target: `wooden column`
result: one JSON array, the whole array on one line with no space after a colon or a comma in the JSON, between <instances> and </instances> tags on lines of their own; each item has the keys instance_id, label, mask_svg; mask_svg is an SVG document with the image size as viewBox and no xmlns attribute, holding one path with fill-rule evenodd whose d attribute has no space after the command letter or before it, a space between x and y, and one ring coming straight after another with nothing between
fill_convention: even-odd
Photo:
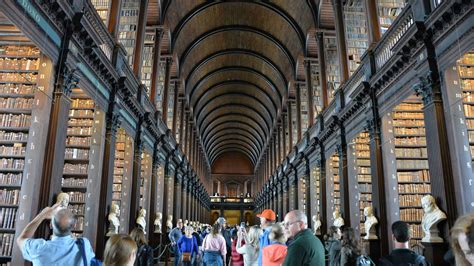
<instances>
[{"instance_id":1,"label":"wooden column","mask_svg":"<svg viewBox=\"0 0 474 266\"><path fill-rule=\"evenodd\" d=\"M345 225L349 227L354 226L353 222L350 218L350 206L349 189L349 182L347 156L347 148L345 132L344 126L340 125L340 142L337 146L337 150L339 158L339 172L340 184L341 214L345 221Z\"/></svg>"},{"instance_id":2,"label":"wooden column","mask_svg":"<svg viewBox=\"0 0 474 266\"><path fill-rule=\"evenodd\" d=\"M172 63L172 59L170 58L166 58L165 75L164 86L163 90L162 109L162 120L165 125L167 125L168 111L168 96L170 79L170 75Z\"/></svg>"},{"instance_id":3,"label":"wooden column","mask_svg":"<svg viewBox=\"0 0 474 266\"><path fill-rule=\"evenodd\" d=\"M379 21L377 11L377 5L375 0L365 0L366 13L367 17L368 31L368 35L369 45L377 43L380 39L381 37Z\"/></svg>"},{"instance_id":4,"label":"wooden column","mask_svg":"<svg viewBox=\"0 0 474 266\"><path fill-rule=\"evenodd\" d=\"M277 135L276 141L277 153L277 166L281 163L282 159L281 157L282 153L282 147L281 142L282 144L281 135L281 127L278 123L277 125L276 133Z\"/></svg>"},{"instance_id":5,"label":"wooden column","mask_svg":"<svg viewBox=\"0 0 474 266\"><path fill-rule=\"evenodd\" d=\"M137 27L137 31L135 43L133 66L133 72L139 80L141 78L141 74L143 51L144 43L146 28L148 4L148 0L140 0L139 18Z\"/></svg>"},{"instance_id":6,"label":"wooden column","mask_svg":"<svg viewBox=\"0 0 474 266\"><path fill-rule=\"evenodd\" d=\"M293 132L292 115L292 105L295 103L291 100L288 100L288 131L289 137L288 139L289 143L289 147L290 147L288 152L290 151L292 146L293 146Z\"/></svg>"},{"instance_id":7,"label":"wooden column","mask_svg":"<svg viewBox=\"0 0 474 266\"><path fill-rule=\"evenodd\" d=\"M314 123L314 113L313 92L313 87L311 75L311 61L309 60L305 60L304 62L305 66L306 82L307 95L308 121L308 130Z\"/></svg>"},{"instance_id":8,"label":"wooden column","mask_svg":"<svg viewBox=\"0 0 474 266\"><path fill-rule=\"evenodd\" d=\"M109 14L108 26L108 30L111 34L114 40L118 40L119 27L120 17L122 5L122 0L112 0L111 3Z\"/></svg>"},{"instance_id":9,"label":"wooden column","mask_svg":"<svg viewBox=\"0 0 474 266\"><path fill-rule=\"evenodd\" d=\"M177 118L178 100L178 94L179 90L178 87L178 83L176 80L174 83L174 91L173 110L173 120L172 129L173 137L176 138L177 122L178 116Z\"/></svg>"},{"instance_id":10,"label":"wooden column","mask_svg":"<svg viewBox=\"0 0 474 266\"><path fill-rule=\"evenodd\" d=\"M183 147L184 134L183 129L184 125L185 107L185 103L184 99L180 99L181 104L180 108L181 108L179 121L180 125L179 130L179 141L178 141L180 146Z\"/></svg>"},{"instance_id":11,"label":"wooden column","mask_svg":"<svg viewBox=\"0 0 474 266\"><path fill-rule=\"evenodd\" d=\"M322 93L323 109L327 108L329 102L328 87L327 77L326 66L326 61L324 49L324 33L322 32L317 32L316 34L316 38L318 45L318 55L320 70L319 74L320 78L321 88Z\"/></svg>"},{"instance_id":12,"label":"wooden column","mask_svg":"<svg viewBox=\"0 0 474 266\"><path fill-rule=\"evenodd\" d=\"M159 75L160 75L159 70L159 63L161 59L161 39L163 34L163 30L161 28L157 28L155 31L154 52L153 57L152 72L152 76L150 94L150 99L152 103L156 106L156 95L157 83Z\"/></svg>"},{"instance_id":13,"label":"wooden column","mask_svg":"<svg viewBox=\"0 0 474 266\"><path fill-rule=\"evenodd\" d=\"M158 169L160 165L159 162L159 142L155 142L153 149L152 161L152 165L151 180L150 179L151 187L149 196L150 208L148 211L148 223L147 221L148 228L145 230L148 232L148 236L150 244L155 244L156 246L159 242L157 236L154 232L154 223L156 216L157 212L163 212L159 209L158 198L158 193L162 193L165 191L158 191ZM166 225L166 218L162 219L165 223L162 223L162 232Z\"/></svg>"},{"instance_id":14,"label":"wooden column","mask_svg":"<svg viewBox=\"0 0 474 266\"><path fill-rule=\"evenodd\" d=\"M133 169L132 176L131 188L130 209L129 224L129 228L134 228L136 225L136 219L138 215L139 207L141 175L141 157L143 151L142 132L141 128L143 120L144 119L140 117L137 124L136 129L137 127L134 143Z\"/></svg>"},{"instance_id":15,"label":"wooden column","mask_svg":"<svg viewBox=\"0 0 474 266\"><path fill-rule=\"evenodd\" d=\"M453 174L449 149L449 144L448 140L444 114L443 102L440 89L440 82L438 72L432 72L426 77L420 77L420 85L414 88L422 97L424 105L423 109L426 135L428 158L431 186L431 193L435 198L439 207L447 214L448 223L444 226L440 236L447 240L449 231L447 226L452 227L457 217L456 198L455 200L454 189Z\"/></svg>"},{"instance_id":16,"label":"wooden column","mask_svg":"<svg viewBox=\"0 0 474 266\"><path fill-rule=\"evenodd\" d=\"M174 206L173 213L174 223L175 223L181 218L181 208L180 208L182 203L181 200L181 190L182 192L181 186L182 178L184 177L181 177L181 180L178 176L178 173L175 174L174 197L174 202L173 200Z\"/></svg>"},{"instance_id":17,"label":"wooden column","mask_svg":"<svg viewBox=\"0 0 474 266\"><path fill-rule=\"evenodd\" d=\"M73 88L77 85L79 79L72 67L67 62L69 50L69 45L73 32L74 25L71 20L67 20L64 34L61 40L61 45L58 58L55 64L55 70L54 89L52 95L52 101L51 110L49 114L50 120L46 141L47 152L45 154L43 171L42 173L40 190L38 202L38 209L40 210L53 204L53 199L61 190L61 177L63 173L66 140L67 136L68 115L71 102L70 96ZM47 237L49 236L50 229L43 224L38 231L40 236Z\"/></svg>"},{"instance_id":18,"label":"wooden column","mask_svg":"<svg viewBox=\"0 0 474 266\"><path fill-rule=\"evenodd\" d=\"M371 111L368 115L367 124L370 140L370 148L372 188L372 203L374 214L378 219L377 234L379 238L378 240L370 240L376 245L369 245L370 254L376 261L383 254L387 254L389 251L389 225L387 223L387 211L389 207L386 203L385 179L383 161L383 155L381 139L381 123L378 111L378 106L375 89L369 89L370 93L370 101L368 106ZM368 88L369 84L364 82L364 86Z\"/></svg>"},{"instance_id":19,"label":"wooden column","mask_svg":"<svg viewBox=\"0 0 474 266\"><path fill-rule=\"evenodd\" d=\"M338 52L340 67L339 65L340 75L340 81L342 85L349 77L348 59L347 52L345 35L344 22L343 7L342 0L333 0L333 4L335 17L336 35L337 41Z\"/></svg>"},{"instance_id":20,"label":"wooden column","mask_svg":"<svg viewBox=\"0 0 474 266\"><path fill-rule=\"evenodd\" d=\"M284 157L286 157L288 153L287 148L287 140L286 135L287 123L286 125L287 119L286 114L283 114L282 122L282 126L283 146L283 153Z\"/></svg>"},{"instance_id":21,"label":"wooden column","mask_svg":"<svg viewBox=\"0 0 474 266\"><path fill-rule=\"evenodd\" d=\"M333 214L328 214L327 207L326 209L327 203L327 187L326 182L327 184L326 173L326 162L325 149L324 145L321 143L319 144L320 154L320 158L317 162L318 165L320 170L320 203L319 207L320 211L320 220L323 221L321 228L321 235L327 234L330 225L326 223L329 219L326 217Z\"/></svg>"},{"instance_id":22,"label":"wooden column","mask_svg":"<svg viewBox=\"0 0 474 266\"><path fill-rule=\"evenodd\" d=\"M296 115L297 133L297 142L299 142L301 140L302 136L302 130L301 111L301 98L300 85L298 82L296 85Z\"/></svg>"},{"instance_id":23,"label":"wooden column","mask_svg":"<svg viewBox=\"0 0 474 266\"><path fill-rule=\"evenodd\" d=\"M100 177L100 197L98 197L98 214L96 217L96 221L95 225L97 233L93 242L95 242L95 253L97 258L102 259L103 251L105 247L107 225L108 221L107 218L109 209L109 205L112 201L112 191L114 167L115 151L116 139L117 131L121 122L120 117L116 109L115 100L116 93L123 84L119 83L114 86L114 87L110 95L108 109L106 115L106 127L105 136L104 155L102 161L102 173Z\"/></svg>"}]
</instances>

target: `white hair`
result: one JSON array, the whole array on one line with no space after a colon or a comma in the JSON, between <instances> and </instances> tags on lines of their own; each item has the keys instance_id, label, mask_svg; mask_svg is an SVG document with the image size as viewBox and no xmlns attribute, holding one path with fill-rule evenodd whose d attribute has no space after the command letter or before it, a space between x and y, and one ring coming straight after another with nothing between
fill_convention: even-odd
<instances>
[{"instance_id":1,"label":"white hair","mask_svg":"<svg viewBox=\"0 0 474 266\"><path fill-rule=\"evenodd\" d=\"M303 211L299 210L294 210L289 213L291 213L295 216L295 220L298 221L300 221L307 225L308 223L308 219L306 215Z\"/></svg>"}]
</instances>

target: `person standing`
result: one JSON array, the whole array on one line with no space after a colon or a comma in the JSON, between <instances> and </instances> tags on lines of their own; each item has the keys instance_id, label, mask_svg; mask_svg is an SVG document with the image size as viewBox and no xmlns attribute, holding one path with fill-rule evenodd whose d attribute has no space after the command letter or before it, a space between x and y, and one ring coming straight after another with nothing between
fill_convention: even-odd
<instances>
[{"instance_id":1,"label":"person standing","mask_svg":"<svg viewBox=\"0 0 474 266\"><path fill-rule=\"evenodd\" d=\"M113 234L108 240L105 247L104 253L104 257L103 266L115 266L119 265L124 266L133 266L136 258L137 246L134 240L130 236L123 234ZM61 265L78 265L76 264L58 264Z\"/></svg>"},{"instance_id":2,"label":"person standing","mask_svg":"<svg viewBox=\"0 0 474 266\"><path fill-rule=\"evenodd\" d=\"M284 222L287 233L293 240L289 246L287 255L283 265L287 266L300 265L325 266L324 248L320 240L316 237L314 235L310 228L308 230L307 217L302 210L295 210L286 214Z\"/></svg>"},{"instance_id":3,"label":"person standing","mask_svg":"<svg viewBox=\"0 0 474 266\"><path fill-rule=\"evenodd\" d=\"M194 262L198 253L198 246L196 238L193 235L193 228L190 226L186 226L185 229L185 235L184 235L178 240L177 244L180 255L180 258L183 266L189 266L194 265Z\"/></svg>"},{"instance_id":4,"label":"person standing","mask_svg":"<svg viewBox=\"0 0 474 266\"><path fill-rule=\"evenodd\" d=\"M340 240L341 236L341 232L339 228L335 226L331 226L328 233L329 235L325 245L325 247L328 253L329 257L329 265L332 266L339 265L340 263L340 258L341 244Z\"/></svg>"},{"instance_id":5,"label":"person standing","mask_svg":"<svg viewBox=\"0 0 474 266\"><path fill-rule=\"evenodd\" d=\"M258 266L262 266L262 249L270 244L269 235L271 231L272 226L274 223L276 219L276 215L274 211L270 209L266 209L260 214L256 215L260 220L260 226L263 231L263 233L260 238L259 241L259 249Z\"/></svg>"},{"instance_id":6,"label":"person standing","mask_svg":"<svg viewBox=\"0 0 474 266\"><path fill-rule=\"evenodd\" d=\"M85 255L81 253L78 242L72 235L72 231L76 221L75 217L69 209L62 208L60 202L50 207L46 207L25 227L16 240L17 245L22 253L24 259L30 261L35 265L83 265L84 257L88 265L95 256L90 243L88 239L82 237ZM38 239L33 238L36 230L43 221L52 218L51 222L53 230L52 240Z\"/></svg>"},{"instance_id":7,"label":"person standing","mask_svg":"<svg viewBox=\"0 0 474 266\"><path fill-rule=\"evenodd\" d=\"M221 227L217 222L212 228L211 232L204 238L202 247L203 251L203 257L202 261L204 266L223 266L225 257L227 253L226 244L224 237L220 233Z\"/></svg>"},{"instance_id":8,"label":"person standing","mask_svg":"<svg viewBox=\"0 0 474 266\"><path fill-rule=\"evenodd\" d=\"M135 241L138 247L138 250L136 256L135 262L134 266L152 266L153 264L153 250L148 244L145 235L144 231L140 228L134 228L130 234L131 238Z\"/></svg>"},{"instance_id":9,"label":"person standing","mask_svg":"<svg viewBox=\"0 0 474 266\"><path fill-rule=\"evenodd\" d=\"M250 229L248 234L246 233L245 228L241 229L238 233L237 248L237 252L243 255L244 261L244 266L258 266L259 243L259 238L262 232L259 226L252 226ZM242 241L246 244L242 246Z\"/></svg>"},{"instance_id":10,"label":"person standing","mask_svg":"<svg viewBox=\"0 0 474 266\"><path fill-rule=\"evenodd\" d=\"M409 226L406 222L398 221L392 224L392 237L394 248L390 254L380 259L379 265L404 265L423 266L427 266L428 264L423 256L417 254L413 251L409 249L410 231Z\"/></svg>"},{"instance_id":11,"label":"person standing","mask_svg":"<svg viewBox=\"0 0 474 266\"><path fill-rule=\"evenodd\" d=\"M231 261L231 265L234 266L244 266L244 260L242 254L238 253L237 251L238 231L240 231L240 229L234 229L232 232L232 242ZM242 229L245 230L245 228ZM244 240L239 240L242 241Z\"/></svg>"},{"instance_id":12,"label":"person standing","mask_svg":"<svg viewBox=\"0 0 474 266\"><path fill-rule=\"evenodd\" d=\"M170 240L173 250L175 254L174 262L174 266L178 266L179 265L180 257L179 248L178 250L177 244L178 240L182 237L183 233L182 235L183 224L181 219L179 219L177 223L177 226L171 230L168 236Z\"/></svg>"},{"instance_id":13,"label":"person standing","mask_svg":"<svg viewBox=\"0 0 474 266\"><path fill-rule=\"evenodd\" d=\"M230 229L226 228L227 224L226 219L223 217L219 217L216 222L216 223L220 225L220 232L223 237L224 237L226 244L226 248L228 252L227 252L225 264L228 265L230 261L231 257L232 243Z\"/></svg>"},{"instance_id":14,"label":"person standing","mask_svg":"<svg viewBox=\"0 0 474 266\"><path fill-rule=\"evenodd\" d=\"M360 254L360 249L359 251L357 240L355 236L355 232L353 228L345 228L343 231L341 244L342 244L340 260L340 265L343 266L349 266L356 265L357 261L357 258Z\"/></svg>"},{"instance_id":15,"label":"person standing","mask_svg":"<svg viewBox=\"0 0 474 266\"><path fill-rule=\"evenodd\" d=\"M263 248L262 253L262 265L269 266L279 266L283 264L287 255L287 248L286 244L287 238L285 234L285 230L280 223L277 223L272 226L269 236L270 241L270 245Z\"/></svg>"}]
</instances>

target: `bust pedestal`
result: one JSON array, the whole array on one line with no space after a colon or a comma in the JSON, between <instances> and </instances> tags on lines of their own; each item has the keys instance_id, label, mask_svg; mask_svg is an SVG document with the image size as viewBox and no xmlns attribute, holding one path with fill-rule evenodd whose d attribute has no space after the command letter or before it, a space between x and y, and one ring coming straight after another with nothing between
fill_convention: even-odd
<instances>
[{"instance_id":1,"label":"bust pedestal","mask_svg":"<svg viewBox=\"0 0 474 266\"><path fill-rule=\"evenodd\" d=\"M448 244L446 243L439 243L425 242L421 242L421 244L425 247L424 251L424 255L428 263L429 261L430 265L449 265L444 262L444 261L443 257L447 251L448 249Z\"/></svg>"}]
</instances>

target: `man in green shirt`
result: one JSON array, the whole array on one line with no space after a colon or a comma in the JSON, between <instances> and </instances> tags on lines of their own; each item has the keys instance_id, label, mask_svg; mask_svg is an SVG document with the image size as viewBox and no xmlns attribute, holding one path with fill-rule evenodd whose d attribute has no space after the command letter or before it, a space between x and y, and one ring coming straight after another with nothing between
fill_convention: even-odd
<instances>
[{"instance_id":1,"label":"man in green shirt","mask_svg":"<svg viewBox=\"0 0 474 266\"><path fill-rule=\"evenodd\" d=\"M284 224L287 233L293 240L289 246L285 261L284 266L302 265L321 266L325 266L324 255L324 248L320 240L314 236L309 228L308 230L307 217L302 210L294 210L285 215Z\"/></svg>"}]
</instances>

